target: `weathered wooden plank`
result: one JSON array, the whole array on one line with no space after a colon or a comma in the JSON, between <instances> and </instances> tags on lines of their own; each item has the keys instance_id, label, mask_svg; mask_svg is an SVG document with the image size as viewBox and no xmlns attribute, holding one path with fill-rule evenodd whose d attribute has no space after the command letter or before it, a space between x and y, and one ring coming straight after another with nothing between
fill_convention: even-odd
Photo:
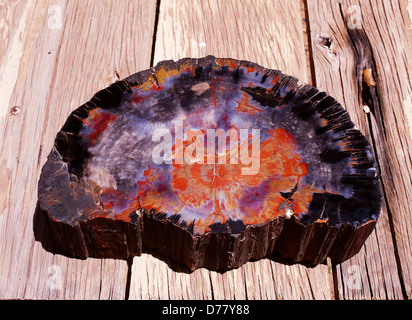
<instances>
[{"instance_id":1,"label":"weathered wooden plank","mask_svg":"<svg viewBox=\"0 0 412 320\"><path fill-rule=\"evenodd\" d=\"M0 197L0 231L2 238L0 249L0 298L55 299L125 299L128 266L126 261L90 259L86 260L71 259L48 252L33 237L33 214L35 210L37 197L37 183L42 165L51 149L56 134L71 111L88 100L96 91L105 87L119 78L149 67L155 14L155 1L129 1L121 6L115 1L45 1L15 1L5 8L1 6L1 17L6 17L0 26L7 26L7 32L0 28L6 39L6 49L1 48L2 58L0 93L6 85L8 102L0 117L0 142L2 175L0 181L8 181ZM20 106L15 115L8 112L14 106ZM6 80L12 79L12 89L8 89ZM10 53L15 58L9 59Z\"/></svg>"},{"instance_id":2,"label":"weathered wooden plank","mask_svg":"<svg viewBox=\"0 0 412 320\"><path fill-rule=\"evenodd\" d=\"M174 0L175 1L161 1L159 21L155 46L154 62L169 59L175 60L186 57L201 57L209 54L219 57L227 57L252 61L269 68L279 69L288 74L296 76L304 83L308 80L307 72L308 68L305 52L300 1L254 1L252 6L249 1L230 0L224 1L213 0L191 2ZM170 270L166 263L160 262L150 255L134 258L131 277L130 299L154 298L187 299L205 298L224 299L312 299L317 298L330 299L329 274L325 265L321 265L313 269L308 269L302 266L286 266L267 259L252 263L248 263L242 267L222 274L201 269L191 274L180 273ZM168 289L161 290L165 285ZM156 274L152 271L156 267Z\"/></svg>"},{"instance_id":3,"label":"weathered wooden plank","mask_svg":"<svg viewBox=\"0 0 412 320\"><path fill-rule=\"evenodd\" d=\"M36 41L35 33L45 34L48 26L38 18L47 16L47 6L52 3L37 3L26 1L16 5L6 6L6 17L15 17L15 21L6 20L3 24L11 28L10 39L5 42L9 45L1 59L5 62L2 66L2 79L0 92L7 93L4 106L6 110L3 114L1 128L2 167L6 167L7 175L2 180L8 182L9 188L3 189L6 200L2 205L1 232L3 239L1 247L2 253L0 296L7 298L23 297L25 292L26 276L29 264L20 262L29 260L30 250L34 243L31 224L31 218L34 211L36 198L36 179L34 175L39 147L28 150L35 140L39 139L39 133L35 129L38 116L44 116L44 112L40 105L47 95L47 88L51 83L50 74L54 66L49 57L45 58L44 51L57 46L61 37L61 30L51 33L44 42ZM31 54L39 50L37 64L29 63ZM19 112L12 115L9 110L14 106L19 106ZM31 89L23 92L26 81L30 83ZM37 74L37 82L26 75ZM33 187L25 192L26 184ZM44 277L47 281L47 266ZM31 200L31 207L27 204ZM7 90L3 90L6 84Z\"/></svg>"},{"instance_id":4,"label":"weathered wooden plank","mask_svg":"<svg viewBox=\"0 0 412 320\"><path fill-rule=\"evenodd\" d=\"M177 59L187 57L201 57L210 54L224 58L242 59L257 63L265 67L278 69L285 73L296 77L303 82L307 82L307 62L304 49L304 42L300 1L296 0L290 1L277 0L267 1L254 1L253 5L248 1L220 1L216 0L193 2L181 0L174 0L161 2L160 15L155 48L154 63L166 59Z\"/></svg>"},{"instance_id":5,"label":"weathered wooden plank","mask_svg":"<svg viewBox=\"0 0 412 320\"><path fill-rule=\"evenodd\" d=\"M411 288L410 265L410 235L411 222L409 215L412 203L410 198L411 190L411 138L406 119L406 107L402 108L403 102L411 94L410 73L410 44L406 39L407 28L401 15L401 4L397 1L340 1L318 1L308 0L308 5L316 83L318 88L326 91L337 99L348 111L355 123L374 145L381 172L382 186L385 197L381 215L375 231L368 240L360 253L353 258L337 267L339 297L346 299L374 298L381 299L402 299L405 295L404 285L409 296ZM373 96L375 87L366 88L362 97L363 73L364 69L371 69L376 82L377 95ZM362 110L366 103L373 112L367 114ZM396 242L394 246L392 237L394 230ZM401 260L397 263L397 254ZM372 89L372 96L367 99ZM396 228L391 228L392 221Z\"/></svg>"}]
</instances>

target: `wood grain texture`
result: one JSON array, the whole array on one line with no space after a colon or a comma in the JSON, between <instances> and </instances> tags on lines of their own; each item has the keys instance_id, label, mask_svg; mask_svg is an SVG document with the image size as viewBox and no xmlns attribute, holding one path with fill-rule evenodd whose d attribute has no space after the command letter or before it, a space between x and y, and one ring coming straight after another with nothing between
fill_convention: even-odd
<instances>
[{"instance_id":1,"label":"wood grain texture","mask_svg":"<svg viewBox=\"0 0 412 320\"><path fill-rule=\"evenodd\" d=\"M269 1L259 0L252 3L246 0L236 1L221 1L217 0L199 1L173 0L169 1L161 1L159 21L154 56L154 63L167 59L178 59L188 57L196 58L211 55L218 57L252 61L267 68L280 70L285 74L295 76L302 82L307 82L307 62L304 49L304 35L302 29L301 1L297 0L287 1L275 0Z\"/></svg>"},{"instance_id":2,"label":"wood grain texture","mask_svg":"<svg viewBox=\"0 0 412 320\"><path fill-rule=\"evenodd\" d=\"M52 146L54 137L71 111L90 98L94 92L123 76L149 67L155 12L155 1L129 1L123 7L114 1L62 1L20 1L0 6L3 25L7 26L7 31L2 30L6 46L1 48L6 67L2 66L2 79L15 79L4 117L0 118L0 130L2 137L0 144L2 169L2 185L8 180L0 198L0 231L2 238L0 268L0 298L54 299L124 299L126 290L127 266L126 261L92 259L76 260L49 253L33 238L33 214L36 208L37 184L41 167ZM7 60L12 49L16 49L18 59ZM20 112L14 116L8 112L14 106L19 106ZM145 26L145 33L136 32L135 25ZM6 84L2 80L0 92ZM7 67L8 62L18 66ZM128 21L122 25L117 21Z\"/></svg>"},{"instance_id":3,"label":"wood grain texture","mask_svg":"<svg viewBox=\"0 0 412 320\"><path fill-rule=\"evenodd\" d=\"M157 30L154 57L154 63L166 59L178 59L186 57L202 57L210 54L219 57L227 57L252 61L269 68L280 69L285 73L296 76L302 82L307 82L307 64L304 47L300 1L255 1L252 7L248 1L231 0L226 2L216 0L191 2L177 1L161 1L159 23ZM200 296L207 298L222 299L246 298L251 299L331 299L330 276L326 265L321 265L311 270L299 265L287 266L266 259L258 262L248 263L242 267L222 274L203 270L198 270L191 274L177 274L173 272L173 276L161 278L163 285L156 283L156 278L146 277L145 272L149 267L136 267L142 263L138 257L134 258L131 278L130 299L138 299L146 296L161 298L168 292L171 299L194 299ZM180 281L184 281L191 289L198 283L207 283L210 278L209 284L199 288L200 292L190 295L183 291L172 289L181 287ZM161 263L150 256L146 256L146 260L160 268L156 274L167 275L170 271L165 263ZM145 293L146 288L153 288L153 292ZM160 291L155 288L163 288L167 286L168 290Z\"/></svg>"},{"instance_id":4,"label":"wood grain texture","mask_svg":"<svg viewBox=\"0 0 412 320\"><path fill-rule=\"evenodd\" d=\"M411 93L410 80L410 68L407 61L410 54L410 45L405 36L406 28L401 16L401 7L399 2L371 1L327 1L323 2L308 0L308 6L316 84L318 88L325 90L337 98L348 111L355 123L374 145L380 168L382 187L385 196L381 216L374 232L358 255L336 267L340 299L401 299L411 295L410 286L410 224L409 214L411 210L410 192L411 188L410 169L411 138L402 101ZM362 77L364 69L371 69L377 85L363 92L364 86ZM363 110L363 106L369 103L372 113L366 114ZM364 94L372 90L374 97L368 99ZM392 240L395 231L395 244Z\"/></svg>"}]
</instances>

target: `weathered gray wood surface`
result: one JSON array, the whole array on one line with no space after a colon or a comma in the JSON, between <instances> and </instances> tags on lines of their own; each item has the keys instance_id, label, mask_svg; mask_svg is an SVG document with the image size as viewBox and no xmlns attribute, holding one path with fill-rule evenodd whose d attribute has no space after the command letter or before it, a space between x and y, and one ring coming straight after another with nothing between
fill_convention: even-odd
<instances>
[{"instance_id":1,"label":"weathered gray wood surface","mask_svg":"<svg viewBox=\"0 0 412 320\"><path fill-rule=\"evenodd\" d=\"M18 1L0 1L0 145L0 289L0 298L41 299L331 299L400 299L412 297L412 265L411 261L412 207L412 90L411 86L412 8L408 8L408 1L362 0L318 0L260 0L251 2L244 0L214 0L196 1L174 0L115 1L22 0ZM275 68L312 84L334 96L348 111L356 124L373 145L379 162L385 198L381 216L376 229L358 255L340 265L321 265L313 269L300 266L287 266L268 260L249 263L238 269L221 274L203 269L187 274L148 254L134 258L132 264L119 260L76 260L49 253L33 237L33 218L37 197L37 181L56 134L71 111L91 98L93 94L116 80L147 68L161 60L208 55L250 60L269 68ZM369 115L363 111L362 84L363 68L372 68L376 85Z\"/></svg>"}]
</instances>

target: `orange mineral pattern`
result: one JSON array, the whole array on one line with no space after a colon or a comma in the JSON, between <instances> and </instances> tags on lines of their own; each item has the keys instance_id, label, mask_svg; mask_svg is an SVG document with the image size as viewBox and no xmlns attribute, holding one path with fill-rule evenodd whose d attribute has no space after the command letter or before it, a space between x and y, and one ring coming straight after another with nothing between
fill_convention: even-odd
<instances>
[{"instance_id":1,"label":"orange mineral pattern","mask_svg":"<svg viewBox=\"0 0 412 320\"><path fill-rule=\"evenodd\" d=\"M343 261L356 254L373 229L380 212L381 199L375 162L368 141L354 126L346 112L332 97L308 85L298 85L297 79L246 61L210 57L161 62L154 68L137 73L99 92L87 103L75 110L57 135L55 145L43 169L39 184L39 205L41 213L47 220L57 245L64 254L78 258L95 257L129 258L149 249L193 269L201 267L217 270L236 268L250 260L276 255L293 263L304 263L313 266L324 261L329 255L334 261Z\"/></svg>"}]
</instances>

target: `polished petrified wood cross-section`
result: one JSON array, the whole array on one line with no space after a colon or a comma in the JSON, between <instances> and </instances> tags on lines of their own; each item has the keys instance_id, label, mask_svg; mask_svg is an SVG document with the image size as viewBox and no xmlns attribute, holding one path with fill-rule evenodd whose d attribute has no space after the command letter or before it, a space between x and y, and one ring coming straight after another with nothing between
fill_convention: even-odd
<instances>
[{"instance_id":1,"label":"polished petrified wood cross-section","mask_svg":"<svg viewBox=\"0 0 412 320\"><path fill-rule=\"evenodd\" d=\"M155 68L137 73L97 93L91 100L74 111L57 135L54 146L43 168L39 184L39 212L45 218L58 248L69 256L80 258L94 257L127 259L147 250L194 269L204 267L214 270L226 270L238 267L248 261L274 256L291 263L302 263L312 266L324 262L327 257L338 263L357 253L373 229L380 212L381 199L378 176L372 152L367 140L354 126L345 110L330 96L308 85L299 85L296 79L246 61L210 57L161 62Z\"/></svg>"}]
</instances>

